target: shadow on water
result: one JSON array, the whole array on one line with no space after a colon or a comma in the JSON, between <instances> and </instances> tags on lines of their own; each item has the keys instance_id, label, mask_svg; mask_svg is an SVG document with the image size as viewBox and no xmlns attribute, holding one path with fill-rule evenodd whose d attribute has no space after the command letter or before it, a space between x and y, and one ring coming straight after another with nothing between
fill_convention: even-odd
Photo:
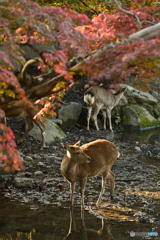
<instances>
[{"instance_id":1,"label":"shadow on water","mask_svg":"<svg viewBox=\"0 0 160 240\"><path fill-rule=\"evenodd\" d=\"M89 211L89 207L86 207L83 218L81 218L81 212L80 207L75 207L72 213L68 207L53 207L52 204L48 205L44 205L34 202L25 204L20 202L13 201L2 194L0 198L1 205L0 210L0 240L52 240L71 239L79 240L83 239L96 240L102 239L109 240L128 240L133 239L137 240L142 239L142 235L131 237L131 232L133 234L155 232L159 234L158 237L149 237L145 239L160 239L160 222L156 218L156 224L148 222L124 221L115 220L114 214L118 210L110 208L111 203L103 204L102 208ZM126 131L128 132L118 134L115 139L120 142L132 144L134 146L135 142L154 144L155 141L160 142L160 129L154 129L141 132ZM128 189L128 195L129 203L127 212L134 211L134 207L138 208L137 200L144 206L142 210L151 211L152 209L145 207L147 197L146 199L138 197L136 200L136 191L134 188L134 182L129 182L122 187L123 182L119 182L115 184L119 187L117 193L117 200L116 195L114 204L118 207L122 213L125 208L125 203L119 198L118 193L122 193L122 189L133 186L133 189ZM139 175L137 162L130 165L130 160L127 161L122 159L118 162L124 165L122 173L119 167L115 168L115 171L117 168L116 176L117 174L119 179L126 169L130 169L131 173ZM140 174L148 177L145 179L152 179L152 173L148 172L147 167L150 163L154 164L154 160L148 159L146 165L142 165ZM160 216L160 210L157 206L157 212L155 212L155 217ZM157 168L158 165L156 161L155 166L152 171ZM155 177L153 176L155 182L160 181ZM126 176L126 178L131 177L129 172ZM145 188L146 185L141 185L141 189ZM144 159L142 155L138 160ZM87 202L87 192L85 201ZM111 217L108 219L109 213ZM140 205L139 210L142 209ZM118 200L120 204L118 206ZM135 205L132 205L133 201Z\"/></svg>"}]
</instances>

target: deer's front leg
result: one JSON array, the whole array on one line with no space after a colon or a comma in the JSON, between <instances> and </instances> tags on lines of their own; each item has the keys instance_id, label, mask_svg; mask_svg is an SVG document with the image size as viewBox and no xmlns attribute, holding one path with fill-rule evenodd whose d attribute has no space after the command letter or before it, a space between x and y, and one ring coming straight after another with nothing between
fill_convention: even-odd
<instances>
[{"instance_id":1,"label":"deer's front leg","mask_svg":"<svg viewBox=\"0 0 160 240\"><path fill-rule=\"evenodd\" d=\"M74 196L75 186L75 182L71 182L73 183L70 183L70 187L71 193L70 197L71 207L73 207L74 203Z\"/></svg>"},{"instance_id":2,"label":"deer's front leg","mask_svg":"<svg viewBox=\"0 0 160 240\"><path fill-rule=\"evenodd\" d=\"M87 178L83 178L85 179L81 179L80 182L80 186L81 200L81 209L85 208L84 207L84 196L85 188L87 180Z\"/></svg>"}]
</instances>

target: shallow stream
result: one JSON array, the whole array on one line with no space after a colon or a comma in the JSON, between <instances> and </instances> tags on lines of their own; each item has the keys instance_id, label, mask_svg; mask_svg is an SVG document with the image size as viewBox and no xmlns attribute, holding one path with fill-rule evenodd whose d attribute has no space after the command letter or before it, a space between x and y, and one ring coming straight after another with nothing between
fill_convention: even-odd
<instances>
[{"instance_id":1,"label":"shallow stream","mask_svg":"<svg viewBox=\"0 0 160 240\"><path fill-rule=\"evenodd\" d=\"M160 130L153 130L142 132L120 132L115 134L114 141L120 150L121 156L112 167L112 171L116 174L116 179L115 196L113 202L109 198L109 184L107 184L100 208L95 208L95 203L98 197L101 186L101 177L99 176L88 180L85 195L85 208L83 222L81 219L80 200L80 196L77 186L75 194L75 206L72 214L70 211L69 204L69 196L70 192L68 184L59 173L57 182L51 183L43 190L38 192L34 189L25 189L19 190L4 183L4 175L0 182L0 240L41 240L80 239L88 239L92 240L97 239L115 240L144 239L160 239ZM70 227L70 223L72 223L72 231L69 231ZM27 172L32 170L28 168ZM76 227L73 230L74 223Z\"/></svg>"}]
</instances>

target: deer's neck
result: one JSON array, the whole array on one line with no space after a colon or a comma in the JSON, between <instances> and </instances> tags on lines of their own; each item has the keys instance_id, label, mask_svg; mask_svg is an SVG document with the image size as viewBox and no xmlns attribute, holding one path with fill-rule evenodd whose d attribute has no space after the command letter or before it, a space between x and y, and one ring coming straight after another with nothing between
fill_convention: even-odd
<instances>
[{"instance_id":1,"label":"deer's neck","mask_svg":"<svg viewBox=\"0 0 160 240\"><path fill-rule=\"evenodd\" d=\"M74 180L74 182L78 181L77 176L78 166L77 166L78 164L73 162L73 160L71 158L67 157L66 157L64 161L63 163L62 161L62 164L61 169L62 173L69 182L73 182Z\"/></svg>"},{"instance_id":2,"label":"deer's neck","mask_svg":"<svg viewBox=\"0 0 160 240\"><path fill-rule=\"evenodd\" d=\"M114 106L118 104L122 96L122 94L117 95L113 96L115 97L115 105Z\"/></svg>"}]
</instances>

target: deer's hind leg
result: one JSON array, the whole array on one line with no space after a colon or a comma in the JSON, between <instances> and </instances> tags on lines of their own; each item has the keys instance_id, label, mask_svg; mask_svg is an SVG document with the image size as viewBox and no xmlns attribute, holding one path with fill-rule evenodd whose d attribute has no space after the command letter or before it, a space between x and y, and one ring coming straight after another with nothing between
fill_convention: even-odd
<instances>
[{"instance_id":1,"label":"deer's hind leg","mask_svg":"<svg viewBox=\"0 0 160 240\"><path fill-rule=\"evenodd\" d=\"M34 126L34 125L32 120L33 119L28 116L26 116L26 119L28 126L27 130L25 132L21 138L18 142L18 144L22 143L28 134L32 129Z\"/></svg>"},{"instance_id":2,"label":"deer's hind leg","mask_svg":"<svg viewBox=\"0 0 160 240\"><path fill-rule=\"evenodd\" d=\"M101 109L104 121L104 130L106 130L106 109Z\"/></svg>"},{"instance_id":3,"label":"deer's hind leg","mask_svg":"<svg viewBox=\"0 0 160 240\"><path fill-rule=\"evenodd\" d=\"M42 141L42 145L41 150L44 150L42 149L46 147L45 142L45 126L43 122L39 119L37 118L38 119L33 119L34 123L39 127L41 131Z\"/></svg>"},{"instance_id":4,"label":"deer's hind leg","mask_svg":"<svg viewBox=\"0 0 160 240\"><path fill-rule=\"evenodd\" d=\"M106 170L102 172L102 182L101 191L97 202L96 205L99 206L101 202L102 195L104 194L105 188L107 181L108 169L106 169Z\"/></svg>"},{"instance_id":5,"label":"deer's hind leg","mask_svg":"<svg viewBox=\"0 0 160 240\"><path fill-rule=\"evenodd\" d=\"M92 118L93 118L95 125L97 130L99 131L99 129L97 121L97 117L99 113L99 112L102 108L103 107L103 103L101 99L97 99L96 102L96 104L94 108L94 113Z\"/></svg>"},{"instance_id":6,"label":"deer's hind leg","mask_svg":"<svg viewBox=\"0 0 160 240\"><path fill-rule=\"evenodd\" d=\"M92 107L90 106L88 106L88 110L87 121L87 130L89 131L90 118L91 118Z\"/></svg>"},{"instance_id":7,"label":"deer's hind leg","mask_svg":"<svg viewBox=\"0 0 160 240\"><path fill-rule=\"evenodd\" d=\"M108 173L107 177L109 178L110 182L110 195L112 201L113 199L114 192L115 182L115 174L110 170Z\"/></svg>"}]
</instances>

